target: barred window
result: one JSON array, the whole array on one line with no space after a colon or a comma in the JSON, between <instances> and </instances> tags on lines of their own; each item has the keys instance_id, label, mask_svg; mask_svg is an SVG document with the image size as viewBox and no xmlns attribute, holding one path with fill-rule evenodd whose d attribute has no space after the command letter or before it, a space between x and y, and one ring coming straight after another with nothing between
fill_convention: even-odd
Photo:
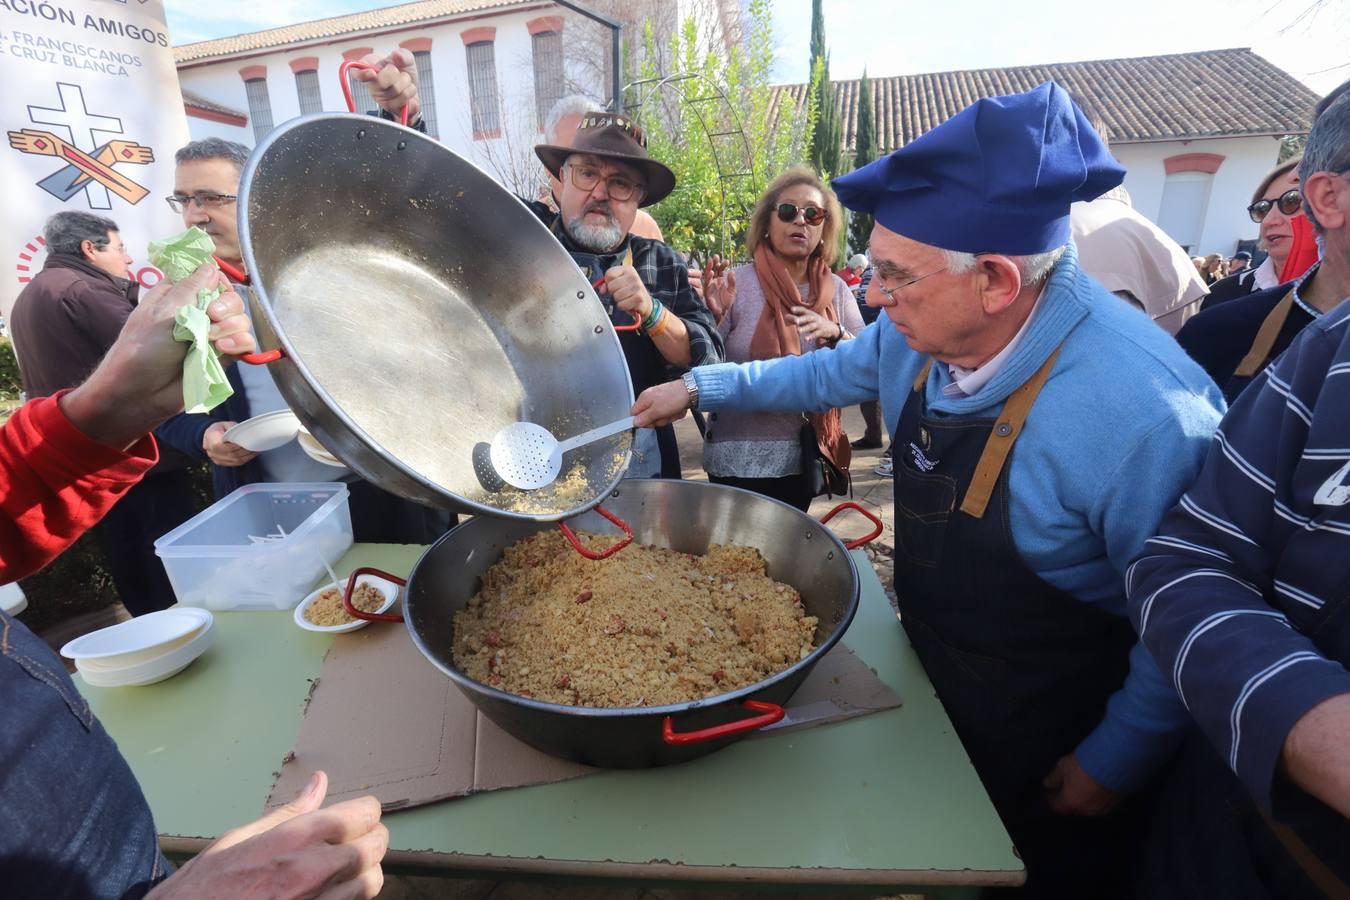
<instances>
[{"instance_id":1,"label":"barred window","mask_svg":"<svg viewBox=\"0 0 1350 900\"><path fill-rule=\"evenodd\" d=\"M500 129L497 82L495 70L494 42L484 41L471 44L466 47L467 64L471 95L471 107L472 127L475 135L499 133Z\"/></svg>"},{"instance_id":2,"label":"barred window","mask_svg":"<svg viewBox=\"0 0 1350 900\"><path fill-rule=\"evenodd\" d=\"M295 78L300 110L302 114L318 113L323 110L317 71L310 69L295 72Z\"/></svg>"},{"instance_id":3,"label":"barred window","mask_svg":"<svg viewBox=\"0 0 1350 900\"><path fill-rule=\"evenodd\" d=\"M378 110L378 106L373 99L367 82L358 80L355 76L358 69L350 69L347 76L353 99L356 113L363 114Z\"/></svg>"},{"instance_id":4,"label":"barred window","mask_svg":"<svg viewBox=\"0 0 1350 900\"><path fill-rule=\"evenodd\" d=\"M261 140L273 127L273 120L269 97L265 78L245 80L246 92L255 141Z\"/></svg>"},{"instance_id":5,"label":"barred window","mask_svg":"<svg viewBox=\"0 0 1350 900\"><path fill-rule=\"evenodd\" d=\"M533 35L532 41L534 81L538 127L542 130L548 114L554 104L564 95L564 77L561 32L542 32Z\"/></svg>"},{"instance_id":6,"label":"barred window","mask_svg":"<svg viewBox=\"0 0 1350 900\"><path fill-rule=\"evenodd\" d=\"M429 51L419 51L413 53L416 69L418 85L418 95L421 107L421 114L426 124L427 132L431 137L439 137L438 130L434 89L434 82L431 61L431 55Z\"/></svg>"}]
</instances>

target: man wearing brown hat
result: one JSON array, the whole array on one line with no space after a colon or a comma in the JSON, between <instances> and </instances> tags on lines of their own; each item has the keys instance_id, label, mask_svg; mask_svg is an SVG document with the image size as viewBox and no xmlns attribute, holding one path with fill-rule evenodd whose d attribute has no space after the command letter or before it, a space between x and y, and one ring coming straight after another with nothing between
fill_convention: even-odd
<instances>
[{"instance_id":1,"label":"man wearing brown hat","mask_svg":"<svg viewBox=\"0 0 1350 900\"><path fill-rule=\"evenodd\" d=\"M657 203L675 189L675 176L668 167L648 158L644 132L625 116L602 111L584 115L571 146L539 145L534 149L548 171L562 183L556 212L538 201L528 204L594 282L603 278L599 293L617 327L639 325L637 331L619 331L635 392L676 377L688 368L723 361L723 344L712 315L690 287L687 268L675 251L663 242L633 235L631 230L639 208ZM630 476L679 477L680 468L671 425L656 430L641 429L635 441Z\"/></svg>"}]
</instances>

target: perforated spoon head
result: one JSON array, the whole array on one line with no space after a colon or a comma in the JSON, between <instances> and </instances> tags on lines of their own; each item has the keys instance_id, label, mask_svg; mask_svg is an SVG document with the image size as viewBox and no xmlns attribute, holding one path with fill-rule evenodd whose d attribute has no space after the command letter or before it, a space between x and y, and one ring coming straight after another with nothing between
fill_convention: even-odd
<instances>
[{"instance_id":1,"label":"perforated spoon head","mask_svg":"<svg viewBox=\"0 0 1350 900\"><path fill-rule=\"evenodd\" d=\"M509 485L526 490L536 490L556 481L561 469L561 455L557 439L546 429L531 422L518 422L505 426L492 439L489 450L489 459L498 476Z\"/></svg>"}]
</instances>

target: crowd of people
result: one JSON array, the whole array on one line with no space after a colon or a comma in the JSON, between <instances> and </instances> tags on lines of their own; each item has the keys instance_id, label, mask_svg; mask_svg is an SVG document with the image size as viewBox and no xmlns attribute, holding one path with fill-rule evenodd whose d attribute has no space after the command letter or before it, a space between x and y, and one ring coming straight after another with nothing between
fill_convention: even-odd
<instances>
[{"instance_id":1,"label":"crowd of people","mask_svg":"<svg viewBox=\"0 0 1350 900\"><path fill-rule=\"evenodd\" d=\"M838 410L861 403L869 425L854 446L892 445L897 593L904 628L1028 870L1024 897L1318 897L1350 893L1350 552L1350 394L1338 388L1350 369L1350 83L1320 101L1302 158L1278 167L1257 187L1249 210L1268 257L1226 275L1223 258L1191 268L1182 250L1133 210L1105 136L1057 84L978 102L886 157L828 183L803 167L782 172L757 202L746 238L747 263L691 270L643 212L677 187L671 168L650 156L639 124L570 99L549 117L547 141L535 149L548 179L537 197L522 198L595 283L615 325L639 325L620 339L638 395L633 477L679 477L672 423L692 409L706 414L704 463L712 480L806 507L815 489L805 470L816 453L847 470L851 448ZM137 297L115 222L69 213L48 223L50 258L12 316L29 401L0 431L0 581L31 573L121 506L143 521L132 560L155 530L183 513L161 502L176 470L158 448L209 461L220 493L250 481L312 479L301 460L248 452L224 439L232 423L284 405L265 368L230 367L236 399L206 416L181 413L182 344L171 337L174 310L204 286L223 290L209 309L214 345L229 359L254 349L235 211L244 148L205 140L180 150L171 205L215 240L218 266ZM0 691L13 724L0 741L7 788L0 838L0 882L26 896L313 896L374 896L388 836L370 797L324 808L322 772L290 806L229 834L174 874L157 849L151 813L128 768L51 651L20 623L0 614ZM429 542L450 522L349 475L359 541ZM387 119L408 109L420 128L412 54L400 50L360 74ZM867 251L833 271L844 207L875 217Z\"/></svg>"}]
</instances>

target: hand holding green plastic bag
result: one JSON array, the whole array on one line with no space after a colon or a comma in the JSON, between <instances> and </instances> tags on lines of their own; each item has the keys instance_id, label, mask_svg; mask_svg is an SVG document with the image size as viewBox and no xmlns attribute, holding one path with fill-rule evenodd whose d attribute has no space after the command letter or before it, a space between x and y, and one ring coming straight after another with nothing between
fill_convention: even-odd
<instances>
[{"instance_id":1,"label":"hand holding green plastic bag","mask_svg":"<svg viewBox=\"0 0 1350 900\"><path fill-rule=\"evenodd\" d=\"M196 304L185 304L176 312L174 338L191 344L184 362L183 377L184 407L187 413L207 413L233 394L217 352L209 340L210 321L205 309L222 294L219 288L199 291ZM213 257L214 245L209 235L196 226L192 226L185 233L160 241L152 241L149 245L150 260L173 283L181 281Z\"/></svg>"}]
</instances>

